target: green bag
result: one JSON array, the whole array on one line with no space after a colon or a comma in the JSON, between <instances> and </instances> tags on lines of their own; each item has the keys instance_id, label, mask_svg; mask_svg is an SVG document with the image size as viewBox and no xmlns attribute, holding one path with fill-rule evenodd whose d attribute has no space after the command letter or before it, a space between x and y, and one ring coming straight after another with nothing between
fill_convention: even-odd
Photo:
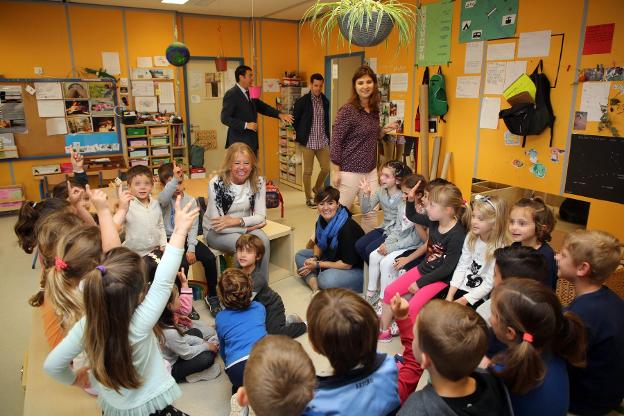
<instances>
[{"instance_id":1,"label":"green bag","mask_svg":"<svg viewBox=\"0 0 624 416\"><path fill-rule=\"evenodd\" d=\"M440 67L439 68L437 74L432 75L429 80L429 116L439 116L442 121L445 121L443 116L448 112L448 103L446 99L445 84L445 80Z\"/></svg>"},{"instance_id":2,"label":"green bag","mask_svg":"<svg viewBox=\"0 0 624 416\"><path fill-rule=\"evenodd\" d=\"M203 167L204 165L204 154L205 150L202 146L192 145L190 151L190 163L192 167Z\"/></svg>"}]
</instances>

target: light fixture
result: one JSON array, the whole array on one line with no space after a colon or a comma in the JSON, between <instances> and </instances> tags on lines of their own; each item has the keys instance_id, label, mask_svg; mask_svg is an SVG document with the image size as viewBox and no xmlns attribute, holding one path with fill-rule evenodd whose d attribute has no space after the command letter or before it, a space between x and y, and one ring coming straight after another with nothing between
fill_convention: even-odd
<instances>
[{"instance_id":1,"label":"light fixture","mask_svg":"<svg viewBox=\"0 0 624 416\"><path fill-rule=\"evenodd\" d=\"M190 0L162 0L161 3L170 4L184 4L188 2Z\"/></svg>"}]
</instances>

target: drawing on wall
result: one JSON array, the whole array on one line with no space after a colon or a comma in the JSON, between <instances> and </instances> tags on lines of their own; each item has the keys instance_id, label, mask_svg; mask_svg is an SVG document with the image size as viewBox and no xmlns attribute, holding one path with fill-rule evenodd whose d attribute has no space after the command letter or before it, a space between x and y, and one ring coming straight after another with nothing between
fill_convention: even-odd
<instances>
[{"instance_id":1,"label":"drawing on wall","mask_svg":"<svg viewBox=\"0 0 624 416\"><path fill-rule=\"evenodd\" d=\"M460 34L459 39L460 43L464 43L485 40L497 39L514 36L516 30L518 7L518 0L461 0Z\"/></svg>"}]
</instances>

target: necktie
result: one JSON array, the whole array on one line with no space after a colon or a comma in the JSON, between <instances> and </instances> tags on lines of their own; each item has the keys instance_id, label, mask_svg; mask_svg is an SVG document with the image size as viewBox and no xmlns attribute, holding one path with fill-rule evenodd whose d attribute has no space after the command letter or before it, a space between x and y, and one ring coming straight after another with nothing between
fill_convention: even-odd
<instances>
[{"instance_id":1,"label":"necktie","mask_svg":"<svg viewBox=\"0 0 624 416\"><path fill-rule=\"evenodd\" d=\"M248 101L252 102L251 101L249 90L245 90L245 94L248 100Z\"/></svg>"}]
</instances>

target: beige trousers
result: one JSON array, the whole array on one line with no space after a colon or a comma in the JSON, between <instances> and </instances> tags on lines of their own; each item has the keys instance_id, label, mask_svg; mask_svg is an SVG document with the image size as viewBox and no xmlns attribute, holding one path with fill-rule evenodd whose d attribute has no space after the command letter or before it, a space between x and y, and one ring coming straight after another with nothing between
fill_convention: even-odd
<instances>
[{"instance_id":1,"label":"beige trousers","mask_svg":"<svg viewBox=\"0 0 624 416\"><path fill-rule=\"evenodd\" d=\"M346 207L353 212L352 206L357 197L359 204L360 183L363 179L370 183L371 192L375 193L379 187L377 170L375 169L367 173L341 172L340 177L341 179L339 187L340 195L340 204ZM377 222L377 211L376 209L362 216L361 226L367 234L375 228L376 228Z\"/></svg>"},{"instance_id":2,"label":"beige trousers","mask_svg":"<svg viewBox=\"0 0 624 416\"><path fill-rule=\"evenodd\" d=\"M329 147L327 146L321 149L313 150L301 145L298 145L301 151L303 160L303 182L305 195L307 200L313 199L315 193L324 188L324 183L330 171L330 164ZM315 156L318 161L320 166L320 171L315 183L314 187L311 187L311 181L313 170Z\"/></svg>"}]
</instances>

